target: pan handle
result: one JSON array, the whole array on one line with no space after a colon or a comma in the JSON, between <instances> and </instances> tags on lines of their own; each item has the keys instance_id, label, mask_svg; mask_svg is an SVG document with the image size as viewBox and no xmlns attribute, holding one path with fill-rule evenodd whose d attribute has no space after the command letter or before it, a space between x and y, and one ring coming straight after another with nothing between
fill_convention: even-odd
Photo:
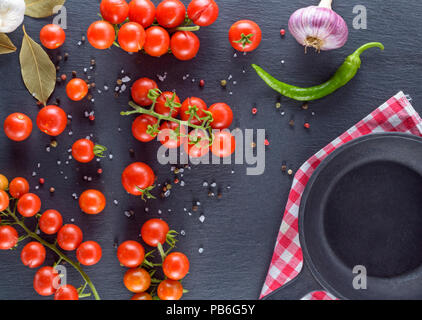
<instances>
[{"instance_id":1,"label":"pan handle","mask_svg":"<svg viewBox=\"0 0 422 320\"><path fill-rule=\"evenodd\" d=\"M321 285L317 282L309 269L305 263L304 263L301 271L299 275L288 283L264 298L264 300L299 300L307 294L311 292L323 290Z\"/></svg>"}]
</instances>

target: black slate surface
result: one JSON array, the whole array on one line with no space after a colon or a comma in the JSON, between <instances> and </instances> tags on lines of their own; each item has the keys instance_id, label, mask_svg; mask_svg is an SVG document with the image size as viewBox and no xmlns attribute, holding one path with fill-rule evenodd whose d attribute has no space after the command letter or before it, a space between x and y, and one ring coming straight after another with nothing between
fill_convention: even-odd
<instances>
[{"instance_id":1,"label":"black slate surface","mask_svg":"<svg viewBox=\"0 0 422 320\"><path fill-rule=\"evenodd\" d=\"M186 230L177 247L191 259L191 273L183 283L189 291L185 299L257 299L264 281L292 179L281 172L282 161L286 161L289 168L296 169L310 156L400 90L411 95L416 109L420 112L422 55L417 37L421 28L418 13L422 8L420 1L334 1L334 7L346 20L350 29L350 38L345 48L330 52L305 54L289 33L281 40L279 33L280 28L287 28L287 21L293 11L318 1L234 0L217 0L222 12L216 25L200 30L201 48L197 59L182 63L169 56L158 59L142 56L128 55L117 48L103 52L97 51L87 43L79 47L77 43L91 22L97 19L99 1L68 0L66 4L68 18L67 43L52 56L69 52L68 63L62 63L60 72L71 76L72 69L82 76L84 67L89 68L91 57L97 60L96 70L88 72L101 90L105 83L112 89L106 93L94 93L95 102L73 103L66 98L63 84L57 87L50 102L59 96L63 109L74 117L72 123L58 139L59 146L48 153L45 149L51 139L35 129L30 139L20 144L10 141L0 132L0 171L9 177L22 176L29 178L33 192L40 176L46 179L46 185L37 191L43 201L43 209L54 208L62 212L67 223L72 219L82 227L86 239L99 241L103 248L103 259L97 266L86 268L104 299L128 299L131 295L122 284L123 269L118 265L114 243L137 238L142 223L151 217L164 217L176 231ZM195 167L184 173L185 187L175 186L169 199L148 202L149 213L145 213L142 200L125 194L120 182L120 175L125 166L135 161L145 161L154 168L160 183L174 179L169 166L160 166L156 160L157 141L146 145L135 141L130 132L131 119L118 116L129 100L128 90L117 99L113 95L114 84L122 68L133 79L145 76L154 78L168 72L167 79L160 85L164 89L176 89L181 98L197 95L210 104L222 100L232 106L235 114L234 128L265 128L271 145L267 147L265 175L246 177L246 167L237 165ZM284 117L274 107L278 97L251 71L250 63L260 64L284 81L299 85L312 85L327 80L347 56L359 46L370 41L382 41L387 49L382 53L374 48L363 55L361 71L347 87L324 99L309 104L309 110L302 110L300 103L282 98ZM2 122L11 112L22 111L35 120L38 108L22 83L17 53L0 57L0 118ZM32 288L33 270L26 269L20 262L18 249L12 252L0 252L0 299L39 299ZM244 18L255 20L263 29L262 45L253 53L236 57L227 39L228 28L236 21ZM66 166L67 150L73 141L92 133L96 141L108 146L114 158L87 165L76 164L73 160ZM104 190L109 204L103 214L95 217L83 215L71 195L92 187ZM353 30L353 6L364 3L368 10L368 30ZM28 32L35 40L43 24L52 22L52 18L38 20L24 18ZM222 199L208 199L208 189L202 187L203 181L216 182L223 195ZM191 209L193 201L201 201L200 211L189 216L183 208ZM95 110L96 119L94 126L83 116L86 110ZM233 76L226 91L219 86L219 80ZM10 36L20 47L22 31L17 31ZM80 277L72 271L69 280L72 284L80 285ZM129 220L123 213L132 208L137 214ZM206 79L206 88L200 89L197 84L198 79ZM259 113L253 117L250 109L255 105ZM302 127L306 120L312 125L308 131ZM199 221L199 212L205 213L205 223ZM133 159L128 152L129 147L137 151ZM95 172L100 166L105 170L100 177ZM92 182L83 181L85 175L94 177ZM48 191L50 185L57 189L53 196ZM288 125L292 118L297 123L293 128ZM182 80L189 73L190 79Z\"/></svg>"}]
</instances>

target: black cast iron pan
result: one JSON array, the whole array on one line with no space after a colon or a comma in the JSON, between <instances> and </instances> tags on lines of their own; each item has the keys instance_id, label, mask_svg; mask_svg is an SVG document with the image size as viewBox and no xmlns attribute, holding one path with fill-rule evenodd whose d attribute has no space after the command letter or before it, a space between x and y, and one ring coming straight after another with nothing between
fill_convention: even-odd
<instances>
[{"instance_id":1,"label":"black cast iron pan","mask_svg":"<svg viewBox=\"0 0 422 320\"><path fill-rule=\"evenodd\" d=\"M299 299L311 291L324 290L331 293L339 299L367 299L371 300L392 299L422 299L422 139L411 135L396 133L379 133L365 136L354 140L339 148L326 158L315 171L308 183L302 198L299 214L299 235L304 257L304 265L300 274L293 280L266 298L270 300L284 300ZM352 270L357 266L364 266L367 273L366 289L362 289L362 281L357 287L353 285L356 275ZM360 268L359 275L363 275Z\"/></svg>"}]
</instances>

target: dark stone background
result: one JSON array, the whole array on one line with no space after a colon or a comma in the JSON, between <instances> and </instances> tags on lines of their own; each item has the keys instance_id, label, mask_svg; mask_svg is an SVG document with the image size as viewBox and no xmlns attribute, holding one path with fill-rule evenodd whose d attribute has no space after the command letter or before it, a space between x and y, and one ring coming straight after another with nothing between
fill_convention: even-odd
<instances>
[{"instance_id":1,"label":"dark stone background","mask_svg":"<svg viewBox=\"0 0 422 320\"><path fill-rule=\"evenodd\" d=\"M419 15L422 5L419 1L334 1L334 7L346 20L350 29L350 38L345 48L330 52L305 54L289 33L281 40L279 33L280 28L287 28L287 21L293 11L318 1L242 0L218 0L221 11L217 24L200 30L201 48L197 58L189 62L180 62L169 56L159 59L143 56L130 56L117 48L101 52L87 44L77 45L90 23L98 18L99 1L68 0L66 4L68 16L67 43L52 56L69 52L69 61L61 64L61 72L69 76L74 69L82 77L84 67L89 68L91 57L97 60L96 70L88 72L101 90L105 83L111 87L110 92L99 94L94 90L95 102L72 103L66 98L63 84L57 87L50 102L59 96L63 109L74 117L72 123L58 139L59 145L49 153L45 150L51 139L35 128L30 139L22 143L14 143L0 133L0 171L10 177L23 176L29 179L33 191L40 177L46 178L46 184L37 192L43 200L43 209L54 208L62 212L67 224L73 219L82 227L86 239L99 241L103 248L103 259L97 266L86 268L104 299L128 299L131 295L122 284L123 270L117 262L114 243L137 238L142 223L151 217L163 217L176 231L185 230L187 235L180 238L179 249L187 254L191 261L191 272L183 284L189 291L185 299L256 299L264 281L292 179L280 170L283 160L294 171L310 156L400 90L411 95L417 110L421 110L417 104L420 99L422 56L417 38L420 31ZM169 199L148 202L149 213L145 213L142 200L125 194L120 182L120 175L125 166L135 161L145 161L154 168L160 184L174 178L169 166L160 166L156 160L157 141L146 145L135 141L130 132L132 118L119 116L129 100L129 90L116 99L113 94L113 89L122 67L133 80L143 76L151 77L168 72L167 78L161 85L162 89L176 89L181 98L197 95L209 103L224 101L231 105L235 114L234 128L266 128L270 145L267 149L266 172L260 176L246 176L246 167L240 165L195 167L184 173L185 187L175 186ZM260 81L249 66L253 63L260 64L285 81L299 85L313 85L328 79L348 55L361 45L370 41L382 41L387 48L382 54L375 48L363 54L361 71L347 87L322 100L310 103L307 111L301 109L301 103L282 98L284 117L274 106L279 96ZM11 112L22 111L35 120L38 107L24 87L20 74L18 53L0 56L0 118L2 122ZM39 299L32 288L33 270L26 269L20 262L19 249L12 252L0 252L0 299ZM231 23L244 18L253 19L262 27L263 39L261 46L254 53L234 58L234 52L226 37ZM76 164L73 160L66 166L67 150L74 141L92 133L95 141L108 146L114 158L86 165ZM93 217L82 214L72 195L92 187L103 190L108 200L107 208L101 215ZM353 6L364 3L368 10L368 30L352 29ZM24 18L28 33L38 42L38 32L44 24L52 22L52 18L40 20ZM208 199L208 189L201 187L204 181L217 182L217 189L222 191L223 199ZM201 201L200 211L190 217L182 208L191 209L193 201ZM83 116L86 110L95 110L96 119L94 126ZM226 91L219 86L219 80L228 78L231 73L233 77ZM19 48L22 34L20 30L10 36ZM72 270L69 281L78 287L81 280ZM137 214L129 220L123 213L132 208ZM197 84L199 79L206 79L206 88L200 89ZM201 211L207 216L203 225L198 218ZM100 177L95 173L99 165L105 171ZM302 128L305 121L311 122L310 131ZM93 176L93 182L83 181L83 175ZM128 152L129 147L137 151L133 159ZM251 110L255 105L259 113L252 117ZM57 189L53 196L48 191L50 185ZM288 125L292 118L297 123L293 128ZM190 78L184 81L182 77L188 73ZM117 206L112 203L115 198L120 202ZM202 254L197 251L201 247L205 248Z\"/></svg>"}]
</instances>

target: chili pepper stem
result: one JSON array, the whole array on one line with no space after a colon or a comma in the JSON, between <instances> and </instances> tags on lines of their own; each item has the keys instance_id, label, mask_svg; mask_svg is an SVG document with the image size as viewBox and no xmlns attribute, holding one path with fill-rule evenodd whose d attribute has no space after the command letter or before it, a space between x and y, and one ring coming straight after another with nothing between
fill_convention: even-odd
<instances>
[{"instance_id":1,"label":"chili pepper stem","mask_svg":"<svg viewBox=\"0 0 422 320\"><path fill-rule=\"evenodd\" d=\"M92 293L96 300L101 300L99 295L95 287L89 277L82 269L79 264L76 263L64 254L54 245L46 241L40 237L35 233L28 229L24 222L18 219L16 215L8 208L7 211L8 215L13 218L20 227L26 232L28 236L39 242L46 247L47 247L54 252L64 261L65 261L78 271L90 288Z\"/></svg>"},{"instance_id":2,"label":"chili pepper stem","mask_svg":"<svg viewBox=\"0 0 422 320\"><path fill-rule=\"evenodd\" d=\"M384 50L384 45L382 43L378 42L371 42L362 46L355 51L352 55L356 55L359 56L365 51L371 48L377 47L381 49L382 50Z\"/></svg>"},{"instance_id":3,"label":"chili pepper stem","mask_svg":"<svg viewBox=\"0 0 422 320\"><path fill-rule=\"evenodd\" d=\"M107 148L104 146L96 144L94 147L93 151L94 151L95 156L100 157L104 157L104 152L107 151Z\"/></svg>"},{"instance_id":4,"label":"chili pepper stem","mask_svg":"<svg viewBox=\"0 0 422 320\"><path fill-rule=\"evenodd\" d=\"M321 0L320 5L319 3L319 7L328 8L328 9L332 9L332 0Z\"/></svg>"}]
</instances>

